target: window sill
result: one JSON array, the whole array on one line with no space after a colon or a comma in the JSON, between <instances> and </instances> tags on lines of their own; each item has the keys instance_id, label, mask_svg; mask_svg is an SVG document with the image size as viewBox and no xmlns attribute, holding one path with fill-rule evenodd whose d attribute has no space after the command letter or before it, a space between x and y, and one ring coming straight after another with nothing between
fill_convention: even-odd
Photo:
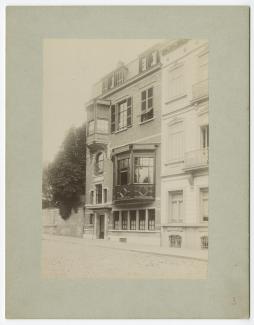
<instances>
[{"instance_id":1,"label":"window sill","mask_svg":"<svg viewBox=\"0 0 254 325\"><path fill-rule=\"evenodd\" d=\"M142 125L154 120L155 120L155 117L154 117L152 118L151 118L142 122L139 123L139 125Z\"/></svg>"},{"instance_id":2,"label":"window sill","mask_svg":"<svg viewBox=\"0 0 254 325\"><path fill-rule=\"evenodd\" d=\"M120 130L118 130L112 133L113 134L117 134L125 131L129 129L128 128L129 127L124 128Z\"/></svg>"}]
</instances>

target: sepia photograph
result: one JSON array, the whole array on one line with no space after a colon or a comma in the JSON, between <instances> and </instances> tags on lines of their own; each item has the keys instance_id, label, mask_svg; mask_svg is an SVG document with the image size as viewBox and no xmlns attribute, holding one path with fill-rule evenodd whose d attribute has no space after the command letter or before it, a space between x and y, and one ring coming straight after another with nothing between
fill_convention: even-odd
<instances>
[{"instance_id":1,"label":"sepia photograph","mask_svg":"<svg viewBox=\"0 0 254 325\"><path fill-rule=\"evenodd\" d=\"M164 319L245 319L250 317L250 161L250 85L249 81L250 11L248 6L199 6L137 5L75 5L26 6L12 5L6 7L5 118L6 129L5 136L6 143L5 176L6 199L1 206L5 208L5 220L1 227L5 244L4 281L2 287L5 292L5 318L12 319L80 320L111 319L159 320Z\"/></svg>"},{"instance_id":2,"label":"sepia photograph","mask_svg":"<svg viewBox=\"0 0 254 325\"><path fill-rule=\"evenodd\" d=\"M209 110L208 71L209 45L207 39L43 39L43 116L42 137L43 141L41 259L41 273L43 278L95 279L206 279L208 270L209 230Z\"/></svg>"}]
</instances>

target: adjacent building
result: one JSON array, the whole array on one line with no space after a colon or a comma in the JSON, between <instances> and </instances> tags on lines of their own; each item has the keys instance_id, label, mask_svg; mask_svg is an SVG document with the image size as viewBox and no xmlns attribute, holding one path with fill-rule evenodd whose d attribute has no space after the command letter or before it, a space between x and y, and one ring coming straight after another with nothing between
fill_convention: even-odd
<instances>
[{"instance_id":1,"label":"adjacent building","mask_svg":"<svg viewBox=\"0 0 254 325\"><path fill-rule=\"evenodd\" d=\"M208 111L208 45L206 41L198 40L178 40L165 45L161 52L162 72L162 135L161 184L161 221L162 231L161 235L162 245L172 247L194 249L208 249L208 162L209 134Z\"/></svg>"},{"instance_id":2,"label":"adjacent building","mask_svg":"<svg viewBox=\"0 0 254 325\"><path fill-rule=\"evenodd\" d=\"M86 105L87 121L87 163L84 237L157 245L179 248L208 249L208 158L209 136L208 113L208 47L206 41L184 40L176 40L161 43L140 54L136 59L127 64L120 62L114 71L103 77L93 88L93 99Z\"/></svg>"}]
</instances>

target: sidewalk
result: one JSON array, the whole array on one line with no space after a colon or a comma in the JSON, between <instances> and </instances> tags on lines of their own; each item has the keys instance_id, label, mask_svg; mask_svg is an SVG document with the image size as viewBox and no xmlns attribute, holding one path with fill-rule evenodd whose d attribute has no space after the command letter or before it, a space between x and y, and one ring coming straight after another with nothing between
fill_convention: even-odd
<instances>
[{"instance_id":1,"label":"sidewalk","mask_svg":"<svg viewBox=\"0 0 254 325\"><path fill-rule=\"evenodd\" d=\"M69 243L83 245L91 245L99 247L122 250L126 250L136 252L151 254L161 255L175 257L190 259L193 259L201 261L208 261L208 250L191 250L174 248L162 247L158 246L144 245L128 243L123 243L107 240L97 239L93 239L95 240L81 238L62 236L55 235L43 234L41 239L49 240L69 242Z\"/></svg>"}]
</instances>

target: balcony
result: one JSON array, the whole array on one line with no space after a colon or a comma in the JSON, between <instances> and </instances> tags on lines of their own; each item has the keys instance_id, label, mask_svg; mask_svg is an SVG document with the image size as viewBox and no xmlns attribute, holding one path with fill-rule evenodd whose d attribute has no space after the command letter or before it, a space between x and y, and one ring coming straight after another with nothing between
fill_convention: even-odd
<instances>
[{"instance_id":1,"label":"balcony","mask_svg":"<svg viewBox=\"0 0 254 325\"><path fill-rule=\"evenodd\" d=\"M113 191L113 199L115 204L130 203L136 203L147 202L155 200L155 185L153 184L131 184L127 185L118 185L114 186Z\"/></svg>"},{"instance_id":2,"label":"balcony","mask_svg":"<svg viewBox=\"0 0 254 325\"><path fill-rule=\"evenodd\" d=\"M184 170L188 171L201 169L208 168L208 164L209 156L208 148L204 148L202 149L196 150L185 153L184 166Z\"/></svg>"},{"instance_id":3,"label":"balcony","mask_svg":"<svg viewBox=\"0 0 254 325\"><path fill-rule=\"evenodd\" d=\"M88 148L95 151L100 149L102 150L107 146L108 140L108 134L98 132L94 132L96 133L88 134L87 137L86 141Z\"/></svg>"},{"instance_id":4,"label":"balcony","mask_svg":"<svg viewBox=\"0 0 254 325\"><path fill-rule=\"evenodd\" d=\"M192 86L192 100L193 102L200 101L207 98L208 96L208 79L204 80L203 80L197 83Z\"/></svg>"}]
</instances>

